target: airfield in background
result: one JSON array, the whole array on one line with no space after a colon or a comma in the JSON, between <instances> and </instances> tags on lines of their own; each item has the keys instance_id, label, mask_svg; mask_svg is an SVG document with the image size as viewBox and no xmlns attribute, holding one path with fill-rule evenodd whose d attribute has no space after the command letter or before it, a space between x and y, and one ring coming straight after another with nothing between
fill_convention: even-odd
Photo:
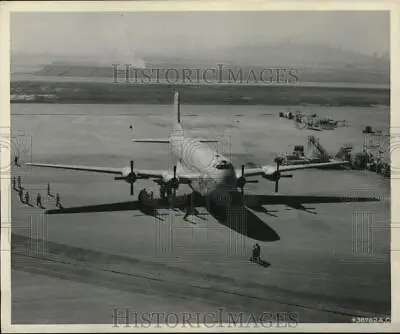
<instances>
[{"instance_id":1,"label":"airfield in background","mask_svg":"<svg viewBox=\"0 0 400 334\"><path fill-rule=\"evenodd\" d=\"M373 203L323 204L306 206L316 213L304 212L280 206L265 206L269 213L255 213L279 235L280 240L273 242L261 242L262 258L271 265L264 267L247 262L256 241L232 230L201 210L204 215L183 221L183 212L161 210L159 218L149 217L140 212L127 211L44 216L43 210L27 207L20 203L16 192L12 192L13 240L16 247L13 257L13 322L110 323L112 309L131 308L138 312L179 312L189 310L205 313L221 308L228 311L259 312L298 312L300 321L350 321L352 316L372 314L386 314L390 309L390 181L374 173L364 171L326 170L310 170L297 172L293 178L281 181L280 194L314 194L382 197L382 202ZM28 104L12 104L12 128L32 136L32 159L36 161L120 167L127 165L132 157L138 168L172 168L169 151L163 146L131 143L131 137L155 133L164 138L170 129L172 105L80 105ZM297 129L291 121L280 118L276 115L287 107L198 106L182 105L182 123L200 137L209 136L221 139L219 150L232 157L234 165L272 163L276 154L290 150L295 143L305 143L310 131ZM32 195L41 191L46 209L55 208L54 200L46 200L46 184L51 182L52 192L59 192L65 207L130 201L129 185L106 176L80 172L23 168L12 172L23 176L23 183ZM386 108L329 108L313 107L312 111L325 113L349 120L350 126L319 133L320 142L332 153L341 145L349 142L362 147L365 122L377 128L388 128L389 114ZM248 192L266 194L273 192L274 183L263 180L258 184L246 186ZM150 188L158 195L158 188L148 180L135 183L135 194L144 187ZM27 248L30 232L33 238L45 239L46 243L34 243ZM178 193L189 191L182 186ZM128 128L130 123L134 125L134 132Z\"/></svg>"}]
</instances>

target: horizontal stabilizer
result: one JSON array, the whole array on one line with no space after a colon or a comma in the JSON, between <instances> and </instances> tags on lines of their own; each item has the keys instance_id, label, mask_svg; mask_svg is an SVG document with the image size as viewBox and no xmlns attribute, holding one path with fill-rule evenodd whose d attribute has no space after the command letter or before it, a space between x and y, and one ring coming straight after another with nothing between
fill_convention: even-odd
<instances>
[{"instance_id":1,"label":"horizontal stabilizer","mask_svg":"<svg viewBox=\"0 0 400 334\"><path fill-rule=\"evenodd\" d=\"M132 139L133 142L146 143L170 143L170 140L168 139L163 139L150 138L146 139ZM218 141L219 140L213 139L209 139L197 138L193 138L196 139L202 143L217 143Z\"/></svg>"},{"instance_id":2,"label":"horizontal stabilizer","mask_svg":"<svg viewBox=\"0 0 400 334\"><path fill-rule=\"evenodd\" d=\"M219 140L211 139L199 139L198 138L199 142L206 143L217 143L218 141Z\"/></svg>"},{"instance_id":3,"label":"horizontal stabilizer","mask_svg":"<svg viewBox=\"0 0 400 334\"><path fill-rule=\"evenodd\" d=\"M169 139L163 139L149 138L147 139L132 139L133 142L150 143L170 143Z\"/></svg>"}]
</instances>

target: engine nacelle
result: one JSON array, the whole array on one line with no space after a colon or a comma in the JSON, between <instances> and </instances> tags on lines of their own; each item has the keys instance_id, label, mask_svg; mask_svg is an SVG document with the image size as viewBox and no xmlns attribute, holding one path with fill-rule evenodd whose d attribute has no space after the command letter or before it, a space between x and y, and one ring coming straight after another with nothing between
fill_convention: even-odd
<instances>
[{"instance_id":1,"label":"engine nacelle","mask_svg":"<svg viewBox=\"0 0 400 334\"><path fill-rule=\"evenodd\" d=\"M178 189L179 185L179 178L177 177L174 178L174 175L171 173L165 173L161 176L163 177L163 181L166 186L174 189Z\"/></svg>"},{"instance_id":2,"label":"engine nacelle","mask_svg":"<svg viewBox=\"0 0 400 334\"><path fill-rule=\"evenodd\" d=\"M138 178L136 174L137 173L131 173L131 171L130 167L124 167L122 171L122 177L121 177L125 182L129 183L133 182L132 183L136 182L137 178Z\"/></svg>"},{"instance_id":3,"label":"engine nacelle","mask_svg":"<svg viewBox=\"0 0 400 334\"><path fill-rule=\"evenodd\" d=\"M165 184L169 182L173 177L173 174L171 173L163 173L162 176L163 181Z\"/></svg>"},{"instance_id":4,"label":"engine nacelle","mask_svg":"<svg viewBox=\"0 0 400 334\"><path fill-rule=\"evenodd\" d=\"M278 173L277 173L275 168L273 167L264 167L262 177L270 181L276 181L277 177L278 177Z\"/></svg>"}]
</instances>

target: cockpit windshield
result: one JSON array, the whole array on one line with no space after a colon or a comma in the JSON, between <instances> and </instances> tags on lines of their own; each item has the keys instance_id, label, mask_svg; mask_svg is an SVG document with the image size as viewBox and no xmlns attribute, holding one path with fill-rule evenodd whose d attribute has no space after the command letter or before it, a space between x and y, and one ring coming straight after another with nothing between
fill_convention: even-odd
<instances>
[{"instance_id":1,"label":"cockpit windshield","mask_svg":"<svg viewBox=\"0 0 400 334\"><path fill-rule=\"evenodd\" d=\"M220 170L226 170L231 169L233 168L232 164L225 160L222 160L222 161L216 164L215 167Z\"/></svg>"}]
</instances>

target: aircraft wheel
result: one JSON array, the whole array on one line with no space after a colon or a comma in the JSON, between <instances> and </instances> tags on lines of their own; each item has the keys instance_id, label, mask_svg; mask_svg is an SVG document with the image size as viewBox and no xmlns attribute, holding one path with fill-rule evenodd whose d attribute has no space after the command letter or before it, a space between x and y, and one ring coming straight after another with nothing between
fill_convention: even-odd
<instances>
[{"instance_id":1,"label":"aircraft wheel","mask_svg":"<svg viewBox=\"0 0 400 334\"><path fill-rule=\"evenodd\" d=\"M141 203L143 203L143 200L144 190L141 190L138 195L138 201Z\"/></svg>"},{"instance_id":2,"label":"aircraft wheel","mask_svg":"<svg viewBox=\"0 0 400 334\"><path fill-rule=\"evenodd\" d=\"M166 187L162 185L160 187L160 198L163 200L167 199L166 198Z\"/></svg>"}]
</instances>

